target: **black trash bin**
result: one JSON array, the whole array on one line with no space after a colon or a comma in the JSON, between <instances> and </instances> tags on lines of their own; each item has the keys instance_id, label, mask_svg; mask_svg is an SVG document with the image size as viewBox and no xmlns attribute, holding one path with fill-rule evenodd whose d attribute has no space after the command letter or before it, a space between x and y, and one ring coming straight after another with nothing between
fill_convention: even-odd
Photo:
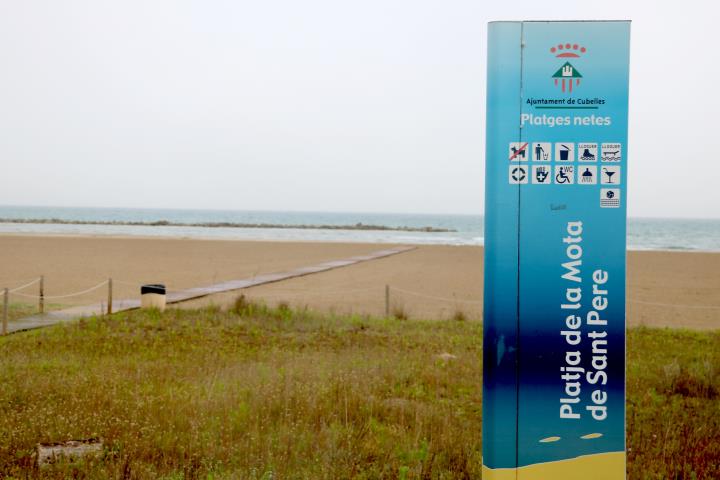
<instances>
[{"instance_id":1,"label":"black trash bin","mask_svg":"<svg viewBox=\"0 0 720 480\"><path fill-rule=\"evenodd\" d=\"M166 287L162 284L149 284L141 286L141 308L145 309L148 308L156 308L163 312L166 306Z\"/></svg>"}]
</instances>

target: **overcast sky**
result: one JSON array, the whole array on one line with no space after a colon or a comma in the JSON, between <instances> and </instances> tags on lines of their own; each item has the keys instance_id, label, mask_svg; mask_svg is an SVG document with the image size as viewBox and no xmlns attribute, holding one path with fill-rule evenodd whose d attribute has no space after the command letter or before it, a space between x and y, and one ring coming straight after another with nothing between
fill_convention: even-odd
<instances>
[{"instance_id":1,"label":"overcast sky","mask_svg":"<svg viewBox=\"0 0 720 480\"><path fill-rule=\"evenodd\" d=\"M511 2L388 0L186 1L172 0L0 1L0 205L94 206L384 212L483 213L484 185L486 37L488 21L534 19L632 19L629 170L629 212L630 216L720 217L720 73L717 34L718 9L712 1L604 2L537 1Z\"/></svg>"}]
</instances>

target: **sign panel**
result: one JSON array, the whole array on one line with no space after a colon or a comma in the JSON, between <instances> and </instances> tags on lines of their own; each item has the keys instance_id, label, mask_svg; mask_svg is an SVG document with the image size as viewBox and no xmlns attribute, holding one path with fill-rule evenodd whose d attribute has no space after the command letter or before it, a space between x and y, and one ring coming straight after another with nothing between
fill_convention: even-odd
<instances>
[{"instance_id":1,"label":"sign panel","mask_svg":"<svg viewBox=\"0 0 720 480\"><path fill-rule=\"evenodd\" d=\"M494 22L489 25L486 175L483 429L483 479L625 479L625 284L628 72L630 22L619 21L606 22Z\"/></svg>"}]
</instances>

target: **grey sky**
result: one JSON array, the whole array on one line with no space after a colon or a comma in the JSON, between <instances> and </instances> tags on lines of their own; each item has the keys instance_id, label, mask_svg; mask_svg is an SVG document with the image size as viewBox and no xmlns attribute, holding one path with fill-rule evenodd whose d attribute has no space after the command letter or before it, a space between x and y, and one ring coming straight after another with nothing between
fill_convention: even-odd
<instances>
[{"instance_id":1,"label":"grey sky","mask_svg":"<svg viewBox=\"0 0 720 480\"><path fill-rule=\"evenodd\" d=\"M392 0L338 1L102 1L0 1L0 204L342 211L479 213L483 212L486 22L507 19L632 19L629 213L633 216L720 217L720 171L718 61L716 35L718 10L711 1L497 2Z\"/></svg>"}]
</instances>

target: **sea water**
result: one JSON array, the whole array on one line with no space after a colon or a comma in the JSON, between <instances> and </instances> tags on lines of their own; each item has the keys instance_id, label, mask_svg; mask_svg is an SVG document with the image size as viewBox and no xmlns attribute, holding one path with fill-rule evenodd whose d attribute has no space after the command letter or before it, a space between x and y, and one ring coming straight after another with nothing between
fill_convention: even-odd
<instances>
[{"instance_id":1,"label":"sea water","mask_svg":"<svg viewBox=\"0 0 720 480\"><path fill-rule=\"evenodd\" d=\"M41 223L0 223L0 233L64 235L105 235L262 240L402 243L415 244L483 245L483 219L482 215L313 212L294 212L163 209L52 207L24 206L0 206L0 219L59 219L64 221L143 222L166 221L172 223L214 223L225 222L251 224L267 224L292 226L321 225L343 226L356 224L419 228L430 227L454 231L446 232L420 232L381 230L348 230L293 228L251 228L176 226L84 225ZM628 222L628 248L634 250L667 250L720 251L720 219L665 219L631 218Z\"/></svg>"}]
</instances>

